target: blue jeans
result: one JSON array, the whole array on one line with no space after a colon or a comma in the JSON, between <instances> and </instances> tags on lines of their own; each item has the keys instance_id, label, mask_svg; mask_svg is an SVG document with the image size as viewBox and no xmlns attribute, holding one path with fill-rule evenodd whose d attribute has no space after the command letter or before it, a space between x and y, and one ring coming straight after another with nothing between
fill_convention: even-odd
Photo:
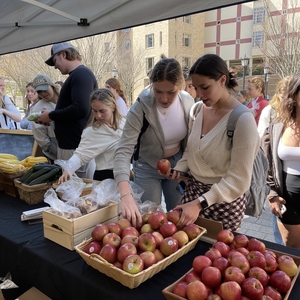
<instances>
[{"instance_id":1,"label":"blue jeans","mask_svg":"<svg viewBox=\"0 0 300 300\"><path fill-rule=\"evenodd\" d=\"M178 182L173 180L169 180L164 177L159 175L157 168L154 168L148 164L145 160L140 157L137 161L133 161L134 178L134 182L138 185L145 191L142 197L142 202L148 200L157 203L161 203L162 196L162 192L163 192L165 199L167 211L173 209L176 205L180 204L182 196L178 190L177 191ZM174 167L179 159L182 157L182 152L181 150L173 156L166 158L171 162L171 167Z\"/></svg>"},{"instance_id":2,"label":"blue jeans","mask_svg":"<svg viewBox=\"0 0 300 300\"><path fill-rule=\"evenodd\" d=\"M284 242L283 242L281 234L278 227L277 220L277 216L275 216L272 212L272 222L274 237L274 239L277 244L284 245Z\"/></svg>"}]
</instances>

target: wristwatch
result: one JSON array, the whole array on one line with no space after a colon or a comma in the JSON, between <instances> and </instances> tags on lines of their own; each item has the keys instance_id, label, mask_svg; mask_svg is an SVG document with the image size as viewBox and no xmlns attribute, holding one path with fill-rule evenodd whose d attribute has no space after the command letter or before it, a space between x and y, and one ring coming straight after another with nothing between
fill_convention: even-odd
<instances>
[{"instance_id":1,"label":"wristwatch","mask_svg":"<svg viewBox=\"0 0 300 300\"><path fill-rule=\"evenodd\" d=\"M202 208L204 209L208 207L208 203L206 199L202 196L198 197L198 199L200 202Z\"/></svg>"}]
</instances>

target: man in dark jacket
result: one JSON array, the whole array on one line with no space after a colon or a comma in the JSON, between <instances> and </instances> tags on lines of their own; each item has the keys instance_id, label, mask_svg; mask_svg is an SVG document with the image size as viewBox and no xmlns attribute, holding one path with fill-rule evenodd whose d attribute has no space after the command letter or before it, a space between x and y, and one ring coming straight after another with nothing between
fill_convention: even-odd
<instances>
[{"instance_id":1,"label":"man in dark jacket","mask_svg":"<svg viewBox=\"0 0 300 300\"><path fill-rule=\"evenodd\" d=\"M58 143L58 159L66 160L70 158L80 142L82 132L86 125L91 113L91 109L89 97L92 91L98 87L96 79L91 70L84 66L81 62L81 56L74 46L67 42L52 45L51 56L45 63L58 69L63 75L70 74L61 89L55 110L50 112L46 110L38 117L38 122L46 124L53 120L55 124L55 132ZM79 177L84 178L92 178L94 173L95 164L94 160L82 167L76 172Z\"/></svg>"}]
</instances>

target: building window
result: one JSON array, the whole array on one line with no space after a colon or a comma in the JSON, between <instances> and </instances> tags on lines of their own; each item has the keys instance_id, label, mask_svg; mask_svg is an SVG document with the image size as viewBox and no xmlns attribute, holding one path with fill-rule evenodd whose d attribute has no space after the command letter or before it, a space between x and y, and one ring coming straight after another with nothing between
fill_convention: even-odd
<instances>
[{"instance_id":1,"label":"building window","mask_svg":"<svg viewBox=\"0 0 300 300\"><path fill-rule=\"evenodd\" d=\"M187 15L189 16L183 16L183 22L186 23L191 24L191 15Z\"/></svg>"},{"instance_id":2,"label":"building window","mask_svg":"<svg viewBox=\"0 0 300 300\"><path fill-rule=\"evenodd\" d=\"M126 51L130 50L131 46L131 41L129 40L130 41L126 41L124 45Z\"/></svg>"},{"instance_id":3,"label":"building window","mask_svg":"<svg viewBox=\"0 0 300 300\"><path fill-rule=\"evenodd\" d=\"M149 48L154 47L154 34L148 34L150 35L146 35L146 48Z\"/></svg>"},{"instance_id":4,"label":"building window","mask_svg":"<svg viewBox=\"0 0 300 300\"><path fill-rule=\"evenodd\" d=\"M130 32L130 28L126 28L121 31L125 32Z\"/></svg>"},{"instance_id":5,"label":"building window","mask_svg":"<svg viewBox=\"0 0 300 300\"><path fill-rule=\"evenodd\" d=\"M265 11L264 7L258 7L260 8L255 8L253 14L253 20L254 24L256 24L261 23L265 21Z\"/></svg>"},{"instance_id":6,"label":"building window","mask_svg":"<svg viewBox=\"0 0 300 300\"><path fill-rule=\"evenodd\" d=\"M105 52L110 52L110 43L108 42L106 42L104 46L105 48Z\"/></svg>"},{"instance_id":7,"label":"building window","mask_svg":"<svg viewBox=\"0 0 300 300\"><path fill-rule=\"evenodd\" d=\"M146 58L146 74L150 73L148 72L151 71L153 69L154 65L154 57L148 57L150 58Z\"/></svg>"},{"instance_id":8,"label":"building window","mask_svg":"<svg viewBox=\"0 0 300 300\"><path fill-rule=\"evenodd\" d=\"M162 31L160 31L160 46L162 46Z\"/></svg>"},{"instance_id":9,"label":"building window","mask_svg":"<svg viewBox=\"0 0 300 300\"><path fill-rule=\"evenodd\" d=\"M188 47L192 46L191 45L191 35L185 34L183 34L183 38L182 45Z\"/></svg>"},{"instance_id":10,"label":"building window","mask_svg":"<svg viewBox=\"0 0 300 300\"><path fill-rule=\"evenodd\" d=\"M264 41L264 32L262 31L256 31L258 32L253 32L252 43L252 47L260 46L263 45Z\"/></svg>"},{"instance_id":11,"label":"building window","mask_svg":"<svg viewBox=\"0 0 300 300\"><path fill-rule=\"evenodd\" d=\"M190 69L191 65L191 58L189 57L182 57L182 67L185 68Z\"/></svg>"}]
</instances>

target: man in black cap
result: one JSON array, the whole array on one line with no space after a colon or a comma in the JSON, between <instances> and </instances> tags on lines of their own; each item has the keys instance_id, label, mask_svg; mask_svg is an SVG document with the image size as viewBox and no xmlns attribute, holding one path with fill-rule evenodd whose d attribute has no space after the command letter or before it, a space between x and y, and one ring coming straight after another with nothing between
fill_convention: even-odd
<instances>
[{"instance_id":1,"label":"man in black cap","mask_svg":"<svg viewBox=\"0 0 300 300\"><path fill-rule=\"evenodd\" d=\"M44 62L50 66L54 66L57 70L58 68L63 75L70 74L61 89L55 110L51 111L46 110L38 117L38 122L46 124L54 120L55 128L55 132L58 143L58 151L57 155L58 159L66 160L70 158L77 147L78 147L83 129L84 129L91 114L91 109L89 97L92 91L99 87L93 72L81 63L82 57L73 45L67 42L54 44L51 49L51 57ZM95 162L91 161L90 163L80 168L76 173L80 178L92 178L95 170Z\"/></svg>"}]
</instances>

